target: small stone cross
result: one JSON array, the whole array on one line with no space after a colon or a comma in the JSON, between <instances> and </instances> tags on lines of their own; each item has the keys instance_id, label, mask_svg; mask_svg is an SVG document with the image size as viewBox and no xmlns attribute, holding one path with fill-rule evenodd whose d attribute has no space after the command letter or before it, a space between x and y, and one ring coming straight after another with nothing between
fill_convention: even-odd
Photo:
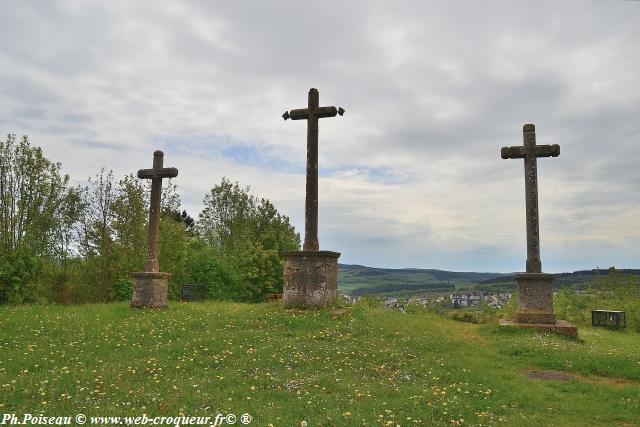
<instances>
[{"instance_id":1,"label":"small stone cross","mask_svg":"<svg viewBox=\"0 0 640 427\"><path fill-rule=\"evenodd\" d=\"M145 264L145 272L159 272L159 267L157 257L157 248L159 229L162 179L175 177L179 174L177 168L163 168L163 159L164 155L162 151L158 150L154 152L153 165L153 169L139 169L137 176L141 179L152 179L149 218L148 242L149 246L148 258Z\"/></svg>"},{"instance_id":2,"label":"small stone cross","mask_svg":"<svg viewBox=\"0 0 640 427\"><path fill-rule=\"evenodd\" d=\"M525 124L523 127L523 134L524 146L502 147L500 156L504 159L524 158L525 174L526 210L527 240L527 250L526 273L541 273L539 230L538 195L537 174L537 157L558 157L560 153L560 147L558 144L548 145L536 145L535 124Z\"/></svg>"},{"instance_id":3,"label":"small stone cross","mask_svg":"<svg viewBox=\"0 0 640 427\"><path fill-rule=\"evenodd\" d=\"M324 107L319 107L319 93L317 89L311 88L308 95L308 108L292 110L284 113L282 116L285 121L290 118L293 120L299 120L306 119L308 124L307 131L307 164L306 187L305 214L305 238L303 246L304 251L319 251L318 232L318 119L329 117L342 116L346 110L334 106Z\"/></svg>"}]
</instances>

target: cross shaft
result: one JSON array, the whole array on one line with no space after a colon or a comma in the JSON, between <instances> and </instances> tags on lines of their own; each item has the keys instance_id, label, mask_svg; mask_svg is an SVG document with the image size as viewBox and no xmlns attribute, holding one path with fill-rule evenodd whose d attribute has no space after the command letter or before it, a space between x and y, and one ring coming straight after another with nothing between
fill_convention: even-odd
<instances>
[{"instance_id":1,"label":"cross shaft","mask_svg":"<svg viewBox=\"0 0 640 427\"><path fill-rule=\"evenodd\" d=\"M317 89L311 88L308 95L308 108L292 110L284 113L282 117L286 120L290 118L293 120L307 120L307 148L305 218L305 238L303 246L304 251L319 251L318 230L318 119L329 117L342 116L345 110L341 108L337 109L333 106L325 107L319 107L319 93Z\"/></svg>"},{"instance_id":2,"label":"cross shaft","mask_svg":"<svg viewBox=\"0 0 640 427\"><path fill-rule=\"evenodd\" d=\"M151 179L152 183L151 188L151 195L149 217L149 224L148 239L149 247L148 258L145 264L145 271L150 272L159 272L159 267L157 257L158 252L157 248L159 229L162 179L174 177L178 175L178 170L175 168L163 168L163 159L164 155L162 151L158 150L154 152L153 165L153 169L139 169L137 176L141 179Z\"/></svg>"},{"instance_id":3,"label":"cross shaft","mask_svg":"<svg viewBox=\"0 0 640 427\"><path fill-rule=\"evenodd\" d=\"M560 153L560 147L558 144L550 145L536 145L535 124L525 124L523 128L523 146L502 147L501 152L502 159L524 158L525 176L526 214L527 236L527 251L526 272L531 273L541 273L539 230L538 193L537 174L537 157L558 157Z\"/></svg>"}]
</instances>

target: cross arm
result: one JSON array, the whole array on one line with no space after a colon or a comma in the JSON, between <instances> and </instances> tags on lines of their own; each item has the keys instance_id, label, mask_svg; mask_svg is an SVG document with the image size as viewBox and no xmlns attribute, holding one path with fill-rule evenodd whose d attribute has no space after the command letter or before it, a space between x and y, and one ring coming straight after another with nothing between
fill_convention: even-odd
<instances>
[{"instance_id":1,"label":"cross arm","mask_svg":"<svg viewBox=\"0 0 640 427\"><path fill-rule=\"evenodd\" d=\"M560 147L557 143L552 145L542 145L536 146L536 157L558 157L560 153Z\"/></svg>"},{"instance_id":2,"label":"cross arm","mask_svg":"<svg viewBox=\"0 0 640 427\"><path fill-rule=\"evenodd\" d=\"M312 115L318 118L332 117L337 116L338 112L337 107L331 106L329 107L320 107L316 109L311 112L308 108L292 110L288 112L288 118L294 120L298 120L307 119Z\"/></svg>"},{"instance_id":3,"label":"cross arm","mask_svg":"<svg viewBox=\"0 0 640 427\"><path fill-rule=\"evenodd\" d=\"M501 152L501 157L504 159L525 158L527 156L527 152L526 147L522 146L514 146L510 147L502 147ZM557 143L552 145L535 145L535 157L558 157L560 153L560 147Z\"/></svg>"},{"instance_id":4,"label":"cross arm","mask_svg":"<svg viewBox=\"0 0 640 427\"><path fill-rule=\"evenodd\" d=\"M335 117L337 115L338 111L336 107L335 106L331 106L329 107L319 107L316 111L315 115L319 118L331 117Z\"/></svg>"},{"instance_id":5,"label":"cross arm","mask_svg":"<svg viewBox=\"0 0 640 427\"><path fill-rule=\"evenodd\" d=\"M178 176L178 169L173 167L169 168L162 168L158 170L150 169L140 169L137 174L138 178L142 179L165 178L170 178Z\"/></svg>"},{"instance_id":6,"label":"cross arm","mask_svg":"<svg viewBox=\"0 0 640 427\"><path fill-rule=\"evenodd\" d=\"M288 118L295 120L308 119L310 115L308 107L303 109L298 109L289 111Z\"/></svg>"},{"instance_id":7,"label":"cross arm","mask_svg":"<svg viewBox=\"0 0 640 427\"><path fill-rule=\"evenodd\" d=\"M502 159L522 158L526 157L525 147L521 146L513 146L511 147L502 147L501 151L501 155Z\"/></svg>"}]
</instances>

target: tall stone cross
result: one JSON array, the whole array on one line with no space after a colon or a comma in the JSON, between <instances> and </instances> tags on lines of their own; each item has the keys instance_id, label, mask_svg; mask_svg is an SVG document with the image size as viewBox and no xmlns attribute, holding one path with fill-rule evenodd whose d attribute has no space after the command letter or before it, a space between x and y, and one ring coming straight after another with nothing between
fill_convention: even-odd
<instances>
[{"instance_id":1,"label":"tall stone cross","mask_svg":"<svg viewBox=\"0 0 640 427\"><path fill-rule=\"evenodd\" d=\"M141 179L151 179L151 190L149 220L148 243L149 247L148 258L145 264L145 272L159 272L159 267L157 257L157 248L159 229L162 179L175 177L179 174L177 168L163 168L163 159L164 155L162 151L158 150L154 152L153 165L153 169L139 169L137 176Z\"/></svg>"},{"instance_id":2,"label":"tall stone cross","mask_svg":"<svg viewBox=\"0 0 640 427\"><path fill-rule=\"evenodd\" d=\"M526 273L541 273L541 268L539 234L538 188L537 181L537 157L558 157L560 153L560 147L558 144L548 145L536 145L535 124L525 124L523 127L523 134L524 146L502 147L500 156L504 159L524 158L525 176L526 208L527 242L527 250Z\"/></svg>"},{"instance_id":3,"label":"tall stone cross","mask_svg":"<svg viewBox=\"0 0 640 427\"><path fill-rule=\"evenodd\" d=\"M319 251L318 232L318 118L335 117L338 113L341 117L346 110L334 106L322 107L319 106L319 93L317 89L311 88L308 95L308 108L292 110L284 113L282 117L286 120L290 118L293 120L307 119L307 163L305 213L305 238L303 246L303 251Z\"/></svg>"}]
</instances>

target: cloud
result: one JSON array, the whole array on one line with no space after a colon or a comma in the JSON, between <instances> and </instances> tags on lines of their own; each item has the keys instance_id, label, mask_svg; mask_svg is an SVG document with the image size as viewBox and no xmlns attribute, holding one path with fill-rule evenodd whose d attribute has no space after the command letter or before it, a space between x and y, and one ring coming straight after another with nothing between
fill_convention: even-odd
<instances>
[{"instance_id":1,"label":"cloud","mask_svg":"<svg viewBox=\"0 0 640 427\"><path fill-rule=\"evenodd\" d=\"M539 160L542 259L549 272L611 264L636 268L640 253L638 146L640 142L640 53L635 42L640 36L636 18L640 4L630 2L575 1L558 4L487 2L336 2L164 2L117 3L64 1L49 3L26 1L0 5L5 29L0 45L1 92L0 123L5 132L26 133L79 182L106 166L120 176L149 165L153 149L164 149L166 163L181 169L177 183L185 208L196 217L206 192L224 176L253 187L263 197L270 198L303 234L306 123L281 120L283 111L306 106L308 88L318 87L321 105L344 106L346 116L320 120L320 244L324 248L342 251L341 261L380 266L405 266L491 271L521 271L525 256L523 161L500 159L499 147L522 144L522 124L536 123L539 144L561 144L561 156Z\"/></svg>"}]
</instances>

